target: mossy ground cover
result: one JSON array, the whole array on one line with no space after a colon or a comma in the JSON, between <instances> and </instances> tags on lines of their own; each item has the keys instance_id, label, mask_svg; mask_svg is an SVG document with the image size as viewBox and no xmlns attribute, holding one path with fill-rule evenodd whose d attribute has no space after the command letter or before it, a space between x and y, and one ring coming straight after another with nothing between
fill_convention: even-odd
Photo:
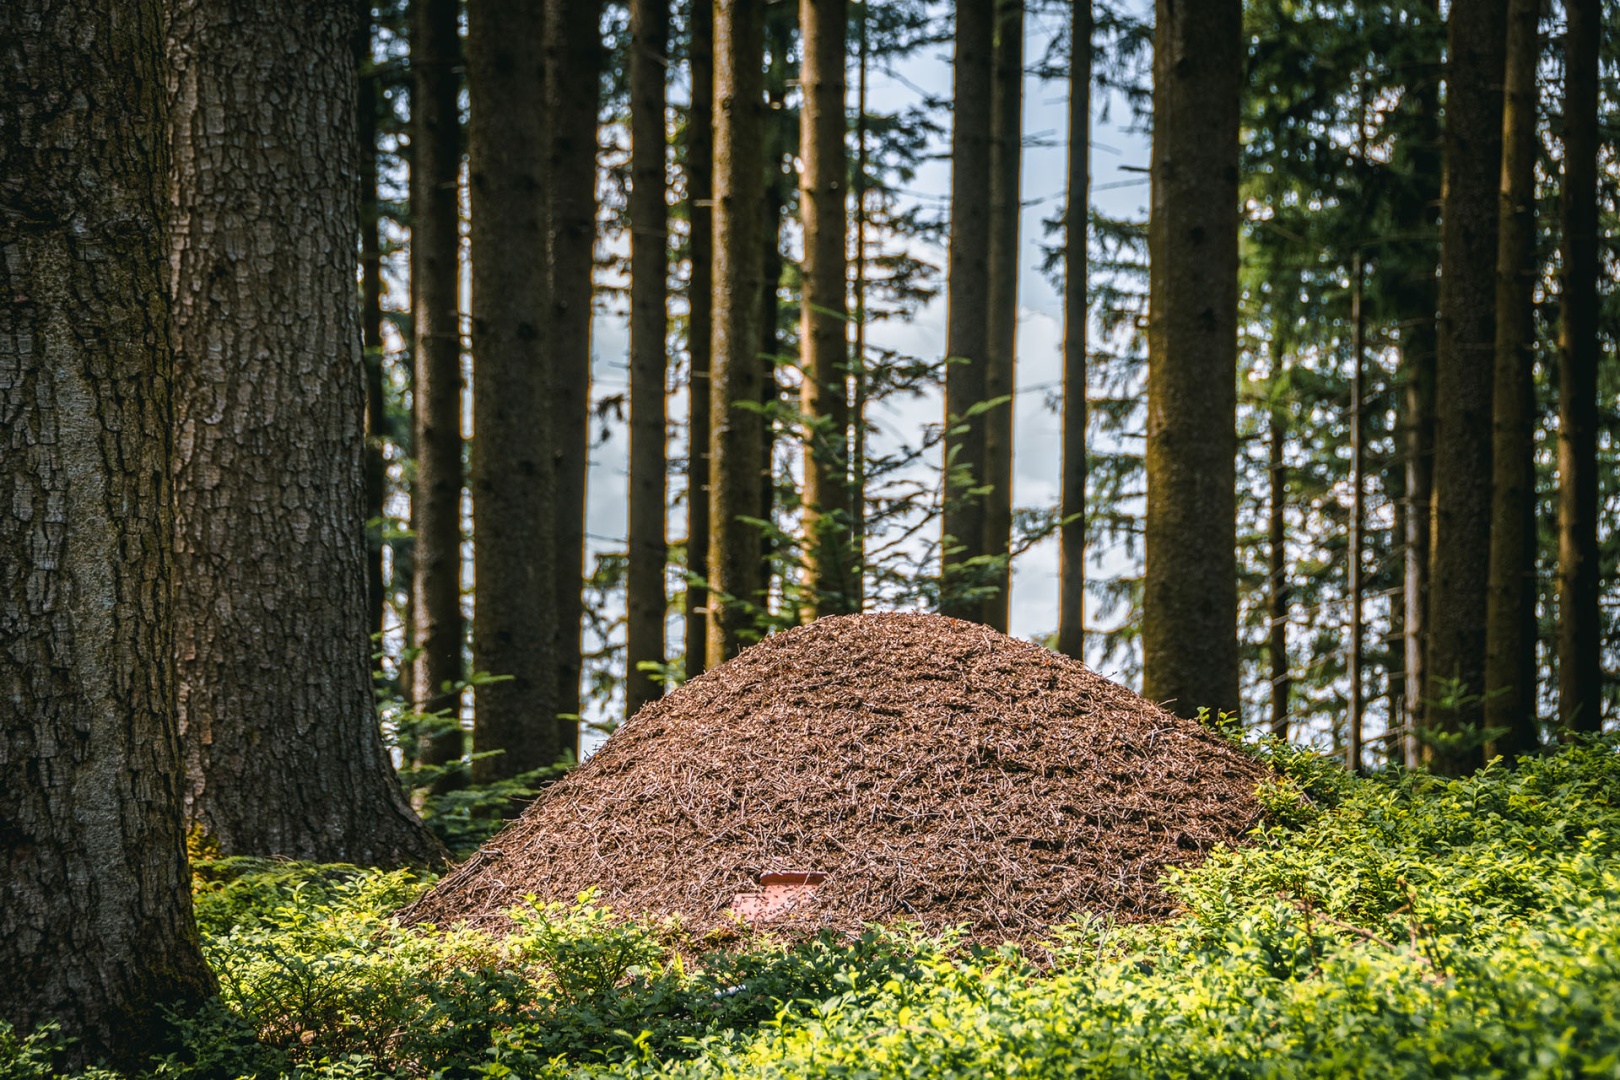
<instances>
[{"instance_id":1,"label":"mossy ground cover","mask_svg":"<svg viewBox=\"0 0 1620 1080\"><path fill-rule=\"evenodd\" d=\"M1352 780L1321 757L1276 747L1263 750L1281 774L1260 793L1273 817L1248 846L1219 853L1166 883L1182 912L1166 924L1121 926L1096 917L1059 926L1041 947L991 949L899 928L789 943L756 936L722 950L675 925L625 923L592 904L519 908L511 935L400 929L390 915L423 887L408 875L230 861L200 868L197 911L222 992L218 1011L184 1021L154 1076L457 1077L965 1077L1620 1076L1620 753L1612 738L1455 782L1415 773ZM50 1037L0 1034L0 1078L49 1076Z\"/></svg>"}]
</instances>

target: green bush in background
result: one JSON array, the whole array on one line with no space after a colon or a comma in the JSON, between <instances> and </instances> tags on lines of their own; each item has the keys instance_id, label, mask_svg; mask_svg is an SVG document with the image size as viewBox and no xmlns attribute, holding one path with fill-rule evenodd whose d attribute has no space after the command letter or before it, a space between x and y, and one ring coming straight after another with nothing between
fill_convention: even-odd
<instances>
[{"instance_id":1,"label":"green bush in background","mask_svg":"<svg viewBox=\"0 0 1620 1080\"><path fill-rule=\"evenodd\" d=\"M1620 1076L1620 748L1609 738L1457 781L1404 772L1354 780L1323 757L1273 744L1257 748L1278 770L1260 793L1272 816L1243 850L1223 851L1166 882L1184 913L1163 926L1120 926L1095 917L1060 926L1041 947L986 949L901 928L788 944L746 934L723 949L680 928L620 920L592 903L522 907L504 940L464 929L401 931L389 916L423 886L407 874L226 859L198 867L198 917L222 990L218 1009L180 1022L177 1047L155 1065L153 1077L864 1077L1531 1077ZM0 1028L0 1080L50 1076L51 1032L21 1038Z\"/></svg>"}]
</instances>

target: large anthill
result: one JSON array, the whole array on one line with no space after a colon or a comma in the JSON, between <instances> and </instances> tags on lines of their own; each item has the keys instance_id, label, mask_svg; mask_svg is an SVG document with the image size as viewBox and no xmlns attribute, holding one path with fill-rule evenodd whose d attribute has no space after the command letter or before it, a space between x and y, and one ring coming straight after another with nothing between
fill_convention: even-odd
<instances>
[{"instance_id":1,"label":"large anthill","mask_svg":"<svg viewBox=\"0 0 1620 1080\"><path fill-rule=\"evenodd\" d=\"M1261 816L1254 792L1264 767L1198 724L1178 718L1072 660L969 622L928 615L883 614L827 618L774 636L643 709L582 766L544 792L522 816L406 913L407 920L502 926L502 912L528 895L565 902L594 885L600 901L628 915L679 915L690 928L724 926L740 910L788 929L858 929L863 923L904 919L935 928L966 923L977 938L1027 938L1075 913L1105 913L1126 922L1165 917L1173 905L1156 884L1163 869L1196 861L1217 845L1237 843Z\"/></svg>"}]
</instances>

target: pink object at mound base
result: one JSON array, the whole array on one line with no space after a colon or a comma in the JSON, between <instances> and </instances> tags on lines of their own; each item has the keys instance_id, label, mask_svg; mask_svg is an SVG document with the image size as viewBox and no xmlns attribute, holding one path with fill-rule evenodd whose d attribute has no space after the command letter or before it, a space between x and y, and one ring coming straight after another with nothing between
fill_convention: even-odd
<instances>
[{"instance_id":1,"label":"pink object at mound base","mask_svg":"<svg viewBox=\"0 0 1620 1080\"><path fill-rule=\"evenodd\" d=\"M760 890L756 892L740 893L735 896L730 910L749 922L767 921L784 913L810 897L828 875L818 871L777 871L762 873L758 879Z\"/></svg>"}]
</instances>

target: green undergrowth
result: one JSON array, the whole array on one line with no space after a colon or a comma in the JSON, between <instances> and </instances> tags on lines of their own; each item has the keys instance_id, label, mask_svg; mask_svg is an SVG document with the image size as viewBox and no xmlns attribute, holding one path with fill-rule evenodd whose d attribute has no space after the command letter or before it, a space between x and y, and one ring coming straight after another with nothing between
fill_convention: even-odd
<instances>
[{"instance_id":1,"label":"green undergrowth","mask_svg":"<svg viewBox=\"0 0 1620 1080\"><path fill-rule=\"evenodd\" d=\"M157 1064L154 1076L447 1077L1061 1077L1620 1077L1620 754L1613 738L1457 781L1415 773L1351 779L1322 757L1273 745L1257 749L1278 768L1260 792L1272 818L1246 845L1167 879L1184 912L1163 926L1121 926L1094 917L1059 927L1041 947L988 950L899 928L788 945L759 938L721 950L673 926L623 922L590 903L519 909L516 932L499 941L467 930L400 931L388 915L423 886L406 874L233 860L200 867L196 910L222 991L216 1011L181 1021L181 1046ZM49 1035L26 1042L0 1030L0 1080L48 1075Z\"/></svg>"}]
</instances>

